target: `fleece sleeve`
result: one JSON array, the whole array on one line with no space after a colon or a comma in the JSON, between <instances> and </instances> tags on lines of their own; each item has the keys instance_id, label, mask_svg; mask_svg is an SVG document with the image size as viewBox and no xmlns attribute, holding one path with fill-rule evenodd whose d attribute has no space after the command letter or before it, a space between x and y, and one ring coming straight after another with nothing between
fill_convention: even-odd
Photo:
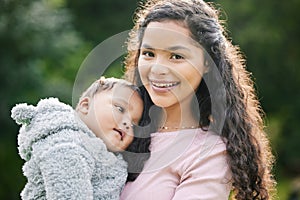
<instances>
[{"instance_id":1,"label":"fleece sleeve","mask_svg":"<svg viewBox=\"0 0 300 200\"><path fill-rule=\"evenodd\" d=\"M66 199L71 200L86 200L93 199L93 190L91 182L92 175L93 169L93 162L88 153L81 147L75 144L69 143L65 143L63 144L59 144L52 147L47 151L41 155L39 164L44 181L45 188L46 192L46 196L48 200L55 200L59 199L62 200Z\"/></svg>"},{"instance_id":2,"label":"fleece sleeve","mask_svg":"<svg viewBox=\"0 0 300 200\"><path fill-rule=\"evenodd\" d=\"M230 171L226 159L226 154L225 149L223 149L222 145L217 145L214 149L205 156L201 158L196 157L188 163L183 171L180 182L175 191L175 194L172 200L183 200L181 199L190 200L200 199L211 200L227 200L229 193L231 184L229 183L230 179Z\"/></svg>"}]
</instances>

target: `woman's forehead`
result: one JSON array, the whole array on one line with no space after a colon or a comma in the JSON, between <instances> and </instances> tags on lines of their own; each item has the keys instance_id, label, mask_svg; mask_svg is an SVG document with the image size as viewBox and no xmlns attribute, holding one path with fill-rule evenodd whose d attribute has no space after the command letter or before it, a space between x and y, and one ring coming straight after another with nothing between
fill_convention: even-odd
<instances>
[{"instance_id":1,"label":"woman's forehead","mask_svg":"<svg viewBox=\"0 0 300 200\"><path fill-rule=\"evenodd\" d=\"M183 46L181 45L184 41L185 44L194 46L199 47L199 43L194 40L191 36L190 30L176 21L172 21L168 20L169 21L155 22L150 22L148 26L146 27L142 41L142 46L147 45L152 46L158 48L162 45L168 43L168 44L172 44L172 46Z\"/></svg>"}]
</instances>

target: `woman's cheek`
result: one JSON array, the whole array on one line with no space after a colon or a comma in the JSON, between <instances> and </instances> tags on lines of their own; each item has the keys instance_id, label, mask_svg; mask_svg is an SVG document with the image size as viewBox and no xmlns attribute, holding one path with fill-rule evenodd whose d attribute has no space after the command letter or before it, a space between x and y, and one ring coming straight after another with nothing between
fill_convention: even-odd
<instances>
[{"instance_id":1,"label":"woman's cheek","mask_svg":"<svg viewBox=\"0 0 300 200\"><path fill-rule=\"evenodd\" d=\"M139 62L138 68L141 79L143 83L143 84L147 84L148 78L147 79L149 71L150 67L149 67L143 62Z\"/></svg>"}]
</instances>

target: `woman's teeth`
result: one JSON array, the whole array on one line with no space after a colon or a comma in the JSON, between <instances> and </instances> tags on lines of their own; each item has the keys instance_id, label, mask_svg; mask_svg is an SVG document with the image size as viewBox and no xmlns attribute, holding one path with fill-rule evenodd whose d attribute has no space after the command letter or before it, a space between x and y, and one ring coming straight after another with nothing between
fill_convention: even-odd
<instances>
[{"instance_id":1,"label":"woman's teeth","mask_svg":"<svg viewBox=\"0 0 300 200\"><path fill-rule=\"evenodd\" d=\"M152 82L152 85L156 87L162 88L166 88L171 87L178 85L178 82L170 83L158 83Z\"/></svg>"}]
</instances>

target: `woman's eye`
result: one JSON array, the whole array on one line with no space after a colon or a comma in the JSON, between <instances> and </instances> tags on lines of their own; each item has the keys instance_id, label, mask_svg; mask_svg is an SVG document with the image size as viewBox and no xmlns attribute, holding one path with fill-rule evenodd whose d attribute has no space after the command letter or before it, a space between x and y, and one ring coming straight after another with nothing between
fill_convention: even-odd
<instances>
[{"instance_id":1,"label":"woman's eye","mask_svg":"<svg viewBox=\"0 0 300 200\"><path fill-rule=\"evenodd\" d=\"M125 109L121 106L117 105L114 106L120 111L118 112L124 113Z\"/></svg>"},{"instance_id":2,"label":"woman's eye","mask_svg":"<svg viewBox=\"0 0 300 200\"><path fill-rule=\"evenodd\" d=\"M154 53L150 51L142 51L142 55L148 57L154 57Z\"/></svg>"},{"instance_id":3,"label":"woman's eye","mask_svg":"<svg viewBox=\"0 0 300 200\"><path fill-rule=\"evenodd\" d=\"M176 60L180 59L184 59L184 57L180 55L176 54L172 54L171 59L175 59Z\"/></svg>"}]
</instances>

